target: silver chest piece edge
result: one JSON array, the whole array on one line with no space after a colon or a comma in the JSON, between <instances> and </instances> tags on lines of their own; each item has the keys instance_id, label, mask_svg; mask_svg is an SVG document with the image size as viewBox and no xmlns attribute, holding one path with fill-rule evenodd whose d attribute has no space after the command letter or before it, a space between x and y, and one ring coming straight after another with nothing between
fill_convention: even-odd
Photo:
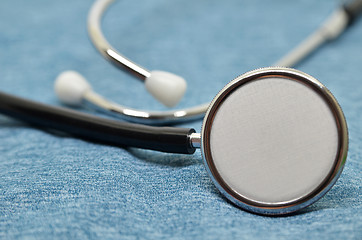
<instances>
[{"instance_id":1,"label":"silver chest piece edge","mask_svg":"<svg viewBox=\"0 0 362 240\"><path fill-rule=\"evenodd\" d=\"M236 205L250 212L266 215L280 215L292 213L313 203L322 197L335 183L342 171L347 156L348 142L348 132L346 122L342 111L337 101L324 85L309 75L293 69L273 67L255 70L241 75L224 87L212 101L204 119L201 135L201 149L205 166L215 185L223 195Z\"/></svg>"}]
</instances>

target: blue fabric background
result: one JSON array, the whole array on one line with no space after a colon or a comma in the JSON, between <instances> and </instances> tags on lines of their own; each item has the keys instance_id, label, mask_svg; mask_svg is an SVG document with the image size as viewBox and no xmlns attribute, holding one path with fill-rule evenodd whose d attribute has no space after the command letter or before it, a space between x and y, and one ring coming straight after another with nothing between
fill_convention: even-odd
<instances>
[{"instance_id":1,"label":"blue fabric background","mask_svg":"<svg viewBox=\"0 0 362 240\"><path fill-rule=\"evenodd\" d=\"M22 123L0 116L0 238L7 239L237 239L362 239L361 161L362 146L362 18L339 39L323 47L297 67L318 78L332 91L344 110L349 127L350 145L348 159L343 173L334 187L322 200L293 216L274 218L254 215L237 208L220 195L207 175L199 152L192 156L173 155L137 149L124 149L95 144L34 129ZM256 68L270 65L317 27L340 2L304 0L294 1L244 1L232 0L228 1L204 0L198 1L166 0L138 1L124 0L115 4L104 19L104 31L110 42L124 54L149 69L160 69L180 74L187 79L190 87L179 107L210 101L223 86L238 75ZM83 73L98 91L113 100L130 106L151 109L164 109L146 93L141 83L115 68L100 57L89 41L86 30L86 17L92 1L76 1L8 0L0 2L0 90L49 104L60 105L52 90L55 77L63 70L72 69ZM182 125L200 129L201 121Z\"/></svg>"}]
</instances>

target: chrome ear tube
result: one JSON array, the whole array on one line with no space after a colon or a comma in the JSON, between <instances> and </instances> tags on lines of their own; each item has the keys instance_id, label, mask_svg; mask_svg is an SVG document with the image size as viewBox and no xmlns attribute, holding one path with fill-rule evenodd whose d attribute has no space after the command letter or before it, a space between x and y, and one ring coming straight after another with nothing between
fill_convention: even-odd
<instances>
[{"instance_id":1,"label":"chrome ear tube","mask_svg":"<svg viewBox=\"0 0 362 240\"><path fill-rule=\"evenodd\" d=\"M125 71L145 83L146 89L160 102L167 106L175 106L182 97L186 89L186 83L183 78L174 74L161 71L151 71L132 61L114 48L103 35L101 24L102 19L109 6L116 0L97 0L93 5L88 16L88 32L91 40L96 48L102 55L106 59L119 68ZM153 125L170 124L193 120L202 118L207 110L209 103L182 109L159 111L152 111L135 109L115 103L97 94L94 90L91 89L80 96L78 104L86 103L86 105L123 120L139 123ZM362 0L353 0L346 3L335 10L324 22L319 25L321 26L297 46L271 66L288 67L293 67L314 51L320 46L337 38L355 21L361 13L362 9ZM76 77L61 74L56 81L62 80L62 84L63 88L60 90L56 88L56 92L61 101L68 103L64 96L72 98L80 94L77 90L81 90L73 85L74 82L80 80Z\"/></svg>"}]
</instances>

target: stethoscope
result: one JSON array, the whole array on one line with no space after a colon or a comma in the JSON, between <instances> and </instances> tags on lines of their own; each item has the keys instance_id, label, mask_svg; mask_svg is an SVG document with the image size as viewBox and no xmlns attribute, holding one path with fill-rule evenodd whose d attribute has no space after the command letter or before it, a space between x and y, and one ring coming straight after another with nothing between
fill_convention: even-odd
<instances>
[{"instance_id":1,"label":"stethoscope","mask_svg":"<svg viewBox=\"0 0 362 240\"><path fill-rule=\"evenodd\" d=\"M215 185L226 198L236 205L253 213L269 215L279 215L291 213L310 205L322 197L334 184L341 173L347 157L348 139L348 130L342 110L334 97L324 85L308 74L290 68L323 43L338 36L349 26L362 10L362 0L355 0L338 9L319 29L275 65L280 67L263 68L248 72L238 77L226 85L216 96L211 103L181 110L153 112L129 108L110 102L95 92L83 77L78 73L71 71L60 74L55 83L56 93L63 102L72 105L86 104L121 118L135 123L103 118L69 109L42 104L0 92L0 112L38 127L59 130L83 139L117 146L142 148L171 153L192 154L200 147L207 171ZM147 90L158 100L168 106L174 106L181 98L186 88L185 79L169 72L147 70L118 53L105 39L100 28L100 20L105 10L113 0L97 0L91 9L88 21L88 30L93 43L106 59L144 81ZM150 126L196 119L204 116L201 133L196 133L194 129L162 126Z\"/></svg>"}]
</instances>

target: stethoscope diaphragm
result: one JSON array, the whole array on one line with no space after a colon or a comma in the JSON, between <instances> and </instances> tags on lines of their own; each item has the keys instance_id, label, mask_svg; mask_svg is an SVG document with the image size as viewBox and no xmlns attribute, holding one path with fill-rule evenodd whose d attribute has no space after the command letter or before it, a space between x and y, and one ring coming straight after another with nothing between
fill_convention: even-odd
<instances>
[{"instance_id":1,"label":"stethoscope diaphragm","mask_svg":"<svg viewBox=\"0 0 362 240\"><path fill-rule=\"evenodd\" d=\"M348 142L346 122L341 109L336 100L326 87L309 75L293 69L283 68L265 68L249 72L237 78L228 84L213 100L204 119L201 136L201 148L205 165L213 181L219 190L233 203L249 211L261 214L284 214L296 211L315 202L329 190L337 179L341 172L346 158Z\"/></svg>"}]
</instances>

